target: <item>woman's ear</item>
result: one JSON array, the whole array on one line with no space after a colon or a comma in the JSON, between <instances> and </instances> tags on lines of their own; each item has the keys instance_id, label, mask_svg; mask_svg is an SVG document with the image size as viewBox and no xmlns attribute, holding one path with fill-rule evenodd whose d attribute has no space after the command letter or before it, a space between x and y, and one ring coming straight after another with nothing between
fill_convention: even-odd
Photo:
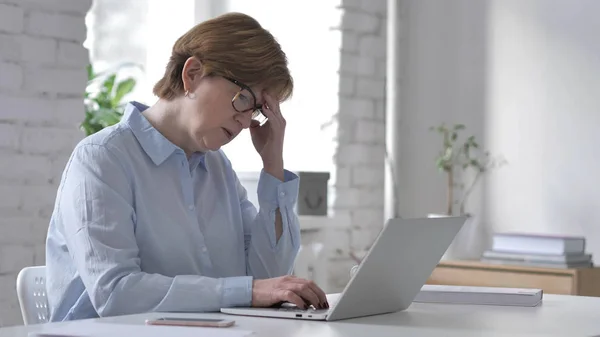
<instances>
[{"instance_id":1,"label":"woman's ear","mask_svg":"<svg viewBox=\"0 0 600 337\"><path fill-rule=\"evenodd\" d=\"M182 74L182 79L185 91L194 91L196 87L203 75L203 67L202 63L198 59L194 57L189 57L186 61L183 67Z\"/></svg>"}]
</instances>

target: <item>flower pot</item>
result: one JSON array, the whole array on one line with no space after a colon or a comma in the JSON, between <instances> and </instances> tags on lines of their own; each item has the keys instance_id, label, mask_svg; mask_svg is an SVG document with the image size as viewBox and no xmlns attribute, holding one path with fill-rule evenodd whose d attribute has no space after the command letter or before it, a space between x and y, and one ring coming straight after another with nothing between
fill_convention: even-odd
<instances>
[{"instance_id":1,"label":"flower pot","mask_svg":"<svg viewBox=\"0 0 600 337\"><path fill-rule=\"evenodd\" d=\"M488 246L488 241L485 228L478 217L473 215L467 215L468 219L463 226L447 249L441 260L479 260L485 250ZM447 215L439 214L429 214L428 217L447 217Z\"/></svg>"}]
</instances>

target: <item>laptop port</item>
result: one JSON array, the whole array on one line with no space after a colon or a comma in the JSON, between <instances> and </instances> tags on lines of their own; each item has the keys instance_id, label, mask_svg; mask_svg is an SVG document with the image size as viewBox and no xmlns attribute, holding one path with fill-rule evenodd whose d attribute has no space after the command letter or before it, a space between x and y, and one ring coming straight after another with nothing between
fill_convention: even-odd
<instances>
[{"instance_id":1,"label":"laptop port","mask_svg":"<svg viewBox=\"0 0 600 337\"><path fill-rule=\"evenodd\" d=\"M302 314L296 314L296 317L300 317L298 318L302 317Z\"/></svg>"}]
</instances>

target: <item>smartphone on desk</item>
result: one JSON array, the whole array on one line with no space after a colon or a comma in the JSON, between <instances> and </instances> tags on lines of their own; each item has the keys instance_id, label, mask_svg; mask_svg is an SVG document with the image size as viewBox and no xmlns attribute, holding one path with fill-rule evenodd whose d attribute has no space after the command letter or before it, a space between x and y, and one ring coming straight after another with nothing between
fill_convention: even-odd
<instances>
[{"instance_id":1,"label":"smartphone on desk","mask_svg":"<svg viewBox=\"0 0 600 337\"><path fill-rule=\"evenodd\" d=\"M168 317L167 317L161 317L163 318L151 319L146 320L146 325L158 325L175 326L198 327L230 327L234 325L235 321L231 320L219 319L195 318Z\"/></svg>"}]
</instances>

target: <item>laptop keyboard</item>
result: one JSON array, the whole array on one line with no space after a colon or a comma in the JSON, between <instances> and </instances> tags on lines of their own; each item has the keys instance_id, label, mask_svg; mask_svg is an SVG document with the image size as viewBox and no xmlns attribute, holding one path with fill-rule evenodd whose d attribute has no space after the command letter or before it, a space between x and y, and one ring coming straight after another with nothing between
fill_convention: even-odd
<instances>
[{"instance_id":1,"label":"laptop keyboard","mask_svg":"<svg viewBox=\"0 0 600 337\"><path fill-rule=\"evenodd\" d=\"M329 310L327 309L315 309L311 307L307 309L303 309L293 306L283 306L276 309L279 311L291 312L306 313L317 313L326 312Z\"/></svg>"}]
</instances>

